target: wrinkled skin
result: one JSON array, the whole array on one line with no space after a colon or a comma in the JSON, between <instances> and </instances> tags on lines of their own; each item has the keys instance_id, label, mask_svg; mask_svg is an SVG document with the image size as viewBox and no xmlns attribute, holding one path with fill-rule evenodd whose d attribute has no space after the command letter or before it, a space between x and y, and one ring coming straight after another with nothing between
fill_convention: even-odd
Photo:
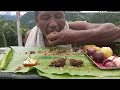
<instances>
[{"instance_id":1,"label":"wrinkled skin","mask_svg":"<svg viewBox=\"0 0 120 90\"><path fill-rule=\"evenodd\" d=\"M43 33L45 37L51 32L55 31L59 32L64 28L65 24L65 19L64 12L60 11L39 11L39 14L38 14L36 23L39 28L40 28Z\"/></svg>"},{"instance_id":2,"label":"wrinkled skin","mask_svg":"<svg viewBox=\"0 0 120 90\"><path fill-rule=\"evenodd\" d=\"M39 13L36 20L36 24L41 30L43 34L45 43L45 46L48 47L53 46L48 43L49 40L46 39L47 35L51 33L52 32L56 31L59 32L64 29L65 25L65 19L64 12L60 11L39 11Z\"/></svg>"},{"instance_id":3,"label":"wrinkled skin","mask_svg":"<svg viewBox=\"0 0 120 90\"><path fill-rule=\"evenodd\" d=\"M53 46L55 46L65 44L70 44L75 43L77 43L73 41L75 41L73 37L75 36L71 37L71 36L75 33L71 31L73 30L65 29L67 30L62 30L61 32L56 34L57 35L51 36L47 36L47 39L51 41L50 45ZM70 32L69 33L69 34L66 33ZM72 42L73 43L71 43L71 42Z\"/></svg>"},{"instance_id":4,"label":"wrinkled skin","mask_svg":"<svg viewBox=\"0 0 120 90\"><path fill-rule=\"evenodd\" d=\"M119 38L120 38L120 27L116 26L115 25L111 23L99 24L94 24L86 22L82 22L80 21L78 22L73 22L69 24L69 26L71 30L72 31L67 30L63 30L55 36L47 37L48 40L52 40L52 42L50 43L53 47L54 46L61 44L71 44L80 42L89 43L97 43L97 45L101 45L102 44L104 46L110 46L107 44L112 44L110 43Z\"/></svg>"}]
</instances>

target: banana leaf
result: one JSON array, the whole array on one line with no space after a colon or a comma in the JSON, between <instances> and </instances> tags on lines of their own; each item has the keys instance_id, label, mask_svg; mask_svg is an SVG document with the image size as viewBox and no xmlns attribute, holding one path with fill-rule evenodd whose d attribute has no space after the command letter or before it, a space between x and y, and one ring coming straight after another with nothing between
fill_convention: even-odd
<instances>
[{"instance_id":1,"label":"banana leaf","mask_svg":"<svg viewBox=\"0 0 120 90\"><path fill-rule=\"evenodd\" d=\"M71 75L87 76L101 76L99 77L104 76L120 76L120 69L114 70L102 70L98 68L91 62L90 61L89 59L84 56L80 56L82 57L78 56L78 57L76 56L77 57L68 56L68 59L72 59L72 58L76 59L80 59L80 60L84 61L84 65L83 65L79 67L70 66L68 61L67 64L64 66L65 67L61 69L61 68L52 67L48 66L51 61L52 59L53 61L53 56L50 60L50 56L48 61L48 59L44 60L46 59L43 60L40 60L41 64L37 66L34 67L41 71L48 74L62 74L67 73Z\"/></svg>"},{"instance_id":2,"label":"banana leaf","mask_svg":"<svg viewBox=\"0 0 120 90\"><path fill-rule=\"evenodd\" d=\"M70 54L68 55L61 55L63 56L55 55L45 55L41 54L45 49L46 48L29 47L25 48L27 47L11 47L13 50L14 51L13 56L8 65L5 71L4 69L3 72L11 72L15 73L20 72L24 73L29 71L33 69L37 69L38 74L41 75L52 78L91 78L102 77L119 78L120 74L120 69L114 70L102 70L98 68L81 52L70 52ZM58 59L59 58L76 59L78 59L84 61L84 64L82 66L78 67L70 66L70 64L68 60L67 61L66 65L62 68L52 67L49 66L50 62L54 59ZM37 59L40 63L39 65L30 67L24 67L23 69L19 70L16 71L16 68L21 65L22 65L23 61L27 60L28 58L29 60L29 55L24 53L27 51L34 51L38 53L36 53L31 55L31 58Z\"/></svg>"},{"instance_id":3,"label":"banana leaf","mask_svg":"<svg viewBox=\"0 0 120 90\"><path fill-rule=\"evenodd\" d=\"M33 48L29 47L27 48L23 47L19 47L15 46L14 47L10 47L12 48L14 52L12 57L6 69L1 71L4 72L15 72L16 68L22 64L24 60L25 61L28 57L29 59L29 55L24 52L32 51L36 51L36 52L40 50L40 48L32 47ZM21 70L19 70L19 72L23 72L24 73L29 71L34 68L32 67L26 67ZM17 72L17 71L16 70L16 72Z\"/></svg>"},{"instance_id":4,"label":"banana leaf","mask_svg":"<svg viewBox=\"0 0 120 90\"><path fill-rule=\"evenodd\" d=\"M51 74L45 73L37 69L38 74L41 76L48 77L46 78L53 79L120 79L120 77L118 76L103 76L105 77L101 76L83 76L75 75L71 75L66 73L62 74Z\"/></svg>"},{"instance_id":5,"label":"banana leaf","mask_svg":"<svg viewBox=\"0 0 120 90\"><path fill-rule=\"evenodd\" d=\"M0 63L2 59L3 59L4 55L5 54L0 54Z\"/></svg>"},{"instance_id":6,"label":"banana leaf","mask_svg":"<svg viewBox=\"0 0 120 90\"><path fill-rule=\"evenodd\" d=\"M9 48L5 50L4 54L2 54L3 57L1 58L0 63L0 69L6 70L4 69L6 69L8 64L9 64L10 61L12 56L13 56L13 49L11 48ZM4 55L5 56L3 56L3 55Z\"/></svg>"}]
</instances>

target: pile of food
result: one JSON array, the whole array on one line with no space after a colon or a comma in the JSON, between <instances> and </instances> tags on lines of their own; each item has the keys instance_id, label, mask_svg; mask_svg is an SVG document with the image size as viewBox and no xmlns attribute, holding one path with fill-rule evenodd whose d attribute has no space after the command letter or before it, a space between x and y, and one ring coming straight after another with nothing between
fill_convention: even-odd
<instances>
[{"instance_id":1,"label":"pile of food","mask_svg":"<svg viewBox=\"0 0 120 90\"><path fill-rule=\"evenodd\" d=\"M23 61L21 65L17 66L17 69L16 67L15 71L20 70L26 67L30 67L38 65L40 65L40 62L39 61L35 59L30 58L27 60Z\"/></svg>"},{"instance_id":2,"label":"pile of food","mask_svg":"<svg viewBox=\"0 0 120 90\"><path fill-rule=\"evenodd\" d=\"M105 69L113 69L120 68L120 57L119 57L116 55L114 55L113 50L109 47L99 47L95 45L85 45L83 51L84 49L84 51L90 59L91 60L100 68Z\"/></svg>"},{"instance_id":3,"label":"pile of food","mask_svg":"<svg viewBox=\"0 0 120 90\"><path fill-rule=\"evenodd\" d=\"M64 67L66 63L66 62L68 59L66 58L62 58L54 60L48 65L51 66L60 67ZM83 61L81 60L69 59L69 65L70 64L72 66L78 67L82 65L83 63Z\"/></svg>"},{"instance_id":4,"label":"pile of food","mask_svg":"<svg viewBox=\"0 0 120 90\"><path fill-rule=\"evenodd\" d=\"M59 56L64 55L69 55L70 53L69 54L70 50L69 49L61 48L54 48L56 49L51 50L53 49L47 49L42 52L43 55L61 55Z\"/></svg>"},{"instance_id":5,"label":"pile of food","mask_svg":"<svg viewBox=\"0 0 120 90\"><path fill-rule=\"evenodd\" d=\"M55 35L59 33L56 31L52 32L51 33L46 36L49 37L50 37ZM48 40L49 45L52 41Z\"/></svg>"}]
</instances>

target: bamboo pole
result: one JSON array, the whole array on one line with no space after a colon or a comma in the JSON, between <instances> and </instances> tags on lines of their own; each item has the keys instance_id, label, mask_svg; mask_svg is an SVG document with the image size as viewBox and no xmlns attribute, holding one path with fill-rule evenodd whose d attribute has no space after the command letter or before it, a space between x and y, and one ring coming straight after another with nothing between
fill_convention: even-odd
<instances>
[{"instance_id":1,"label":"bamboo pole","mask_svg":"<svg viewBox=\"0 0 120 90\"><path fill-rule=\"evenodd\" d=\"M22 39L22 37L20 25L20 11L16 11L16 16L17 24L17 28L18 40L18 46L23 46Z\"/></svg>"}]
</instances>

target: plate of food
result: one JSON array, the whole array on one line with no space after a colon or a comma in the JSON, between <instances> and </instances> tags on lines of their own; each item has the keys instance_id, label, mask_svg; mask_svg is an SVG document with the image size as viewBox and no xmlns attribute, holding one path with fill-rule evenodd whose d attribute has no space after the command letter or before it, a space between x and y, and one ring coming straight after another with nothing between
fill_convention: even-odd
<instances>
[{"instance_id":1,"label":"plate of food","mask_svg":"<svg viewBox=\"0 0 120 90\"><path fill-rule=\"evenodd\" d=\"M95 45L84 45L83 50L84 53L93 63L94 64L99 68L102 69L120 69L120 57L114 54L112 49L109 47L99 47Z\"/></svg>"}]
</instances>

